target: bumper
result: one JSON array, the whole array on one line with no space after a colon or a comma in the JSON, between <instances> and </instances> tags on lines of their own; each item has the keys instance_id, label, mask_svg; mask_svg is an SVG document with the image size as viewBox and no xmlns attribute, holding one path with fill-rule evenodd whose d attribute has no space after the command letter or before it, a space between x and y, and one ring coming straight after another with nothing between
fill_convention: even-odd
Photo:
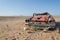
<instances>
[{"instance_id":1,"label":"bumper","mask_svg":"<svg viewBox=\"0 0 60 40\"><path fill-rule=\"evenodd\" d=\"M27 23L26 25L34 26L42 28L47 28L45 27L50 28L54 28L55 27L55 23L47 24L39 24Z\"/></svg>"}]
</instances>

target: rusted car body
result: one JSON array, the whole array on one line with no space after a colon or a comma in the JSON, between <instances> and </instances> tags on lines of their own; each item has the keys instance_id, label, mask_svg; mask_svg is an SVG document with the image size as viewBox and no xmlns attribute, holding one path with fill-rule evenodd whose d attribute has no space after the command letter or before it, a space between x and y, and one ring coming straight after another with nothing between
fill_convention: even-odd
<instances>
[{"instance_id":1,"label":"rusted car body","mask_svg":"<svg viewBox=\"0 0 60 40\"><path fill-rule=\"evenodd\" d=\"M31 26L41 27L39 28L41 29L46 28L50 29L48 28L55 28L55 20L52 15L48 14L50 13L44 12L46 13L36 13L38 14L34 13L32 17L25 20L26 24L26 25Z\"/></svg>"}]
</instances>

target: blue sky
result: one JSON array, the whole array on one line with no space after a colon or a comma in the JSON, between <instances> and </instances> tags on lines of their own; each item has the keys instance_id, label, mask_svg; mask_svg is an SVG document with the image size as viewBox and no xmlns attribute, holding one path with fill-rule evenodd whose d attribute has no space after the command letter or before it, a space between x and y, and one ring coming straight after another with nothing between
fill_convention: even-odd
<instances>
[{"instance_id":1,"label":"blue sky","mask_svg":"<svg viewBox=\"0 0 60 40\"><path fill-rule=\"evenodd\" d=\"M27 16L28 15L29 16L33 14L34 13L39 13L48 12L53 15L56 16L60 16L60 0L0 0L0 16L18 16L22 15Z\"/></svg>"}]
</instances>

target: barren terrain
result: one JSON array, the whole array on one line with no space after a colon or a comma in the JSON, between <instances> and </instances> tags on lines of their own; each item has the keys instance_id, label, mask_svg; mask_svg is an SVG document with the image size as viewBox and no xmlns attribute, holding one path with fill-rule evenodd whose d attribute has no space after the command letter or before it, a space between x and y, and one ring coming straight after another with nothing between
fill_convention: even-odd
<instances>
[{"instance_id":1,"label":"barren terrain","mask_svg":"<svg viewBox=\"0 0 60 40\"><path fill-rule=\"evenodd\" d=\"M24 20L28 17L0 17L0 40L60 40L60 32L59 34L56 30L54 31L46 32L40 31L30 32L30 33L22 28L27 27L23 24L25 24ZM59 28L60 26L60 17L54 17L56 21L56 25L57 23L56 27Z\"/></svg>"}]
</instances>

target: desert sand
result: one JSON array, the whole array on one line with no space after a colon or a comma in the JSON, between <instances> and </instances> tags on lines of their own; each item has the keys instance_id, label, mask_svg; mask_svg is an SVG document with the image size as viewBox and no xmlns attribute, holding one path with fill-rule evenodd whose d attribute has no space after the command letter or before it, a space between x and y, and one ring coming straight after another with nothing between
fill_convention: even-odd
<instances>
[{"instance_id":1,"label":"desert sand","mask_svg":"<svg viewBox=\"0 0 60 40\"><path fill-rule=\"evenodd\" d=\"M5 16L7 17L0 17L0 40L60 40L60 33L55 30L56 31L45 32L41 31L37 31L29 33L26 29L25 31L24 28L25 26L26 28L24 20L28 17L23 16L25 17L21 16L22 17L11 17ZM54 17L56 21L56 23L57 25L55 26L59 28L60 24L60 17Z\"/></svg>"}]
</instances>

